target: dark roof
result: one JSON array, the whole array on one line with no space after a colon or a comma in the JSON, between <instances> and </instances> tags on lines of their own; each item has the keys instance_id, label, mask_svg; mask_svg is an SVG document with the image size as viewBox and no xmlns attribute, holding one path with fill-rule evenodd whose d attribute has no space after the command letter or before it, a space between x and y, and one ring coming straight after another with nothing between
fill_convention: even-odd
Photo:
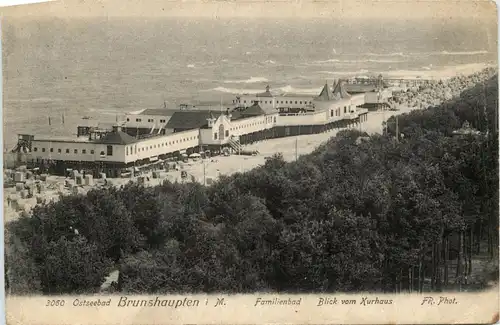
<instances>
[{"instance_id":1,"label":"dark roof","mask_svg":"<svg viewBox=\"0 0 500 325\"><path fill-rule=\"evenodd\" d=\"M254 116L265 115L266 113L261 107L261 106L255 103L255 104L251 106L240 112L241 115L244 116Z\"/></svg>"},{"instance_id":2,"label":"dark roof","mask_svg":"<svg viewBox=\"0 0 500 325\"><path fill-rule=\"evenodd\" d=\"M329 91L327 82L324 86L318 97L316 97L316 100L325 101L329 101L330 99Z\"/></svg>"},{"instance_id":3,"label":"dark roof","mask_svg":"<svg viewBox=\"0 0 500 325\"><path fill-rule=\"evenodd\" d=\"M202 110L187 110L185 111L178 111L173 114L170 119L166 124L166 128L173 129L192 129L201 128L207 125L208 123L207 119L212 118L217 118L225 112L216 111Z\"/></svg>"},{"instance_id":4,"label":"dark roof","mask_svg":"<svg viewBox=\"0 0 500 325\"><path fill-rule=\"evenodd\" d=\"M95 141L96 143L109 144L115 144L124 145L131 144L137 141L135 138L121 131L114 131L108 133L103 137Z\"/></svg>"},{"instance_id":5,"label":"dark roof","mask_svg":"<svg viewBox=\"0 0 500 325\"><path fill-rule=\"evenodd\" d=\"M150 115L167 116L171 116L178 110L166 109L145 109L145 110L139 113L138 115Z\"/></svg>"},{"instance_id":6,"label":"dark roof","mask_svg":"<svg viewBox=\"0 0 500 325\"><path fill-rule=\"evenodd\" d=\"M346 90L345 83L343 80L339 80L335 86L333 90L333 97L339 99L350 98L351 96Z\"/></svg>"}]
</instances>

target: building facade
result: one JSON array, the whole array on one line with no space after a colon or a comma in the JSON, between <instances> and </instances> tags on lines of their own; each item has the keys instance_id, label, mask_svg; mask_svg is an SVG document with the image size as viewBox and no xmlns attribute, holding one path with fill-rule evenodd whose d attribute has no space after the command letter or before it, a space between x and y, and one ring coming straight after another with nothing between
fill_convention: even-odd
<instances>
[{"instance_id":1,"label":"building facade","mask_svg":"<svg viewBox=\"0 0 500 325\"><path fill-rule=\"evenodd\" d=\"M364 108L364 95L352 95L348 93L343 82L337 82L332 92L326 83L319 96L313 97L297 96L273 97L267 88L264 96L257 96L251 105L238 105L225 111L199 110L147 110L127 115L125 123L115 126L110 130L88 127L78 127L78 137L73 139L43 138L35 136L24 137L23 143L29 142L31 161L36 164L47 164L56 172L62 172L69 168L86 169L96 174L103 172L110 176L116 177L125 169L152 163L162 160L207 149L216 151L228 146L236 151L242 145L262 140L296 135L320 133L335 128L341 128L360 123L367 120L368 109ZM284 98L299 106L279 106Z\"/></svg>"}]
</instances>

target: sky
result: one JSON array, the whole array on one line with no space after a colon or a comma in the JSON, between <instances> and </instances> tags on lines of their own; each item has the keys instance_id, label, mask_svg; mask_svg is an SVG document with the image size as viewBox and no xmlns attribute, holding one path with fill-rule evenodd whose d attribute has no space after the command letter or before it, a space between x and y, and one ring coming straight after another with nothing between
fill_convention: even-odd
<instances>
[{"instance_id":1,"label":"sky","mask_svg":"<svg viewBox=\"0 0 500 325\"><path fill-rule=\"evenodd\" d=\"M128 17L132 16L151 17L200 17L223 18L334 18L344 19L348 18L412 20L416 19L453 20L466 18L477 21L497 21L497 11L495 2L486 0L365 0L141 0L62 0L53 2L6 7L0 9L1 16L23 17L38 16L75 17Z\"/></svg>"}]
</instances>

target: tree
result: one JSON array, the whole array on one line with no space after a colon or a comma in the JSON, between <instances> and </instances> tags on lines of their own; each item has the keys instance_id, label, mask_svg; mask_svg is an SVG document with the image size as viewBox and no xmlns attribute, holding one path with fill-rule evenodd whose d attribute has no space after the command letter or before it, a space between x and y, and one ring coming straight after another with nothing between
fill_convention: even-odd
<instances>
[{"instance_id":1,"label":"tree","mask_svg":"<svg viewBox=\"0 0 500 325\"><path fill-rule=\"evenodd\" d=\"M77 237L71 240L62 237L56 242L52 241L48 245L43 263L39 267L39 272L42 284L44 294L86 293L98 290L103 282L105 277L110 270L111 263L104 255L100 254L99 250L96 244L89 243L84 237Z\"/></svg>"}]
</instances>

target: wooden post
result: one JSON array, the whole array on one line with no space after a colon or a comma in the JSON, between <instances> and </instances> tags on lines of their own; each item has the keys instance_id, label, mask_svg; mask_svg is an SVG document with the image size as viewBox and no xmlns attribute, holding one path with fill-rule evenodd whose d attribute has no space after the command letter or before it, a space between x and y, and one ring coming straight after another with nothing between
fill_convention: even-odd
<instances>
[{"instance_id":1,"label":"wooden post","mask_svg":"<svg viewBox=\"0 0 500 325\"><path fill-rule=\"evenodd\" d=\"M444 282L446 288L448 285L448 249L449 251L448 244L448 237L445 237L444 242Z\"/></svg>"},{"instance_id":2,"label":"wooden post","mask_svg":"<svg viewBox=\"0 0 500 325\"><path fill-rule=\"evenodd\" d=\"M422 278L422 256L419 256L418 276L418 292L421 293L422 291L422 287L423 283Z\"/></svg>"},{"instance_id":3,"label":"wooden post","mask_svg":"<svg viewBox=\"0 0 500 325\"><path fill-rule=\"evenodd\" d=\"M469 258L469 268L467 274L467 276L470 276L472 273L472 240L474 237L474 233L472 227L470 228L469 243L469 254L468 252Z\"/></svg>"},{"instance_id":4,"label":"wooden post","mask_svg":"<svg viewBox=\"0 0 500 325\"><path fill-rule=\"evenodd\" d=\"M298 138L296 138L295 147L295 159L297 162L298 158Z\"/></svg>"},{"instance_id":5,"label":"wooden post","mask_svg":"<svg viewBox=\"0 0 500 325\"><path fill-rule=\"evenodd\" d=\"M396 141L399 141L399 128L398 119L398 115L395 116L396 122Z\"/></svg>"},{"instance_id":6,"label":"wooden post","mask_svg":"<svg viewBox=\"0 0 500 325\"><path fill-rule=\"evenodd\" d=\"M204 159L202 160L203 164L203 184L205 187L206 183L206 170L205 161Z\"/></svg>"}]
</instances>

